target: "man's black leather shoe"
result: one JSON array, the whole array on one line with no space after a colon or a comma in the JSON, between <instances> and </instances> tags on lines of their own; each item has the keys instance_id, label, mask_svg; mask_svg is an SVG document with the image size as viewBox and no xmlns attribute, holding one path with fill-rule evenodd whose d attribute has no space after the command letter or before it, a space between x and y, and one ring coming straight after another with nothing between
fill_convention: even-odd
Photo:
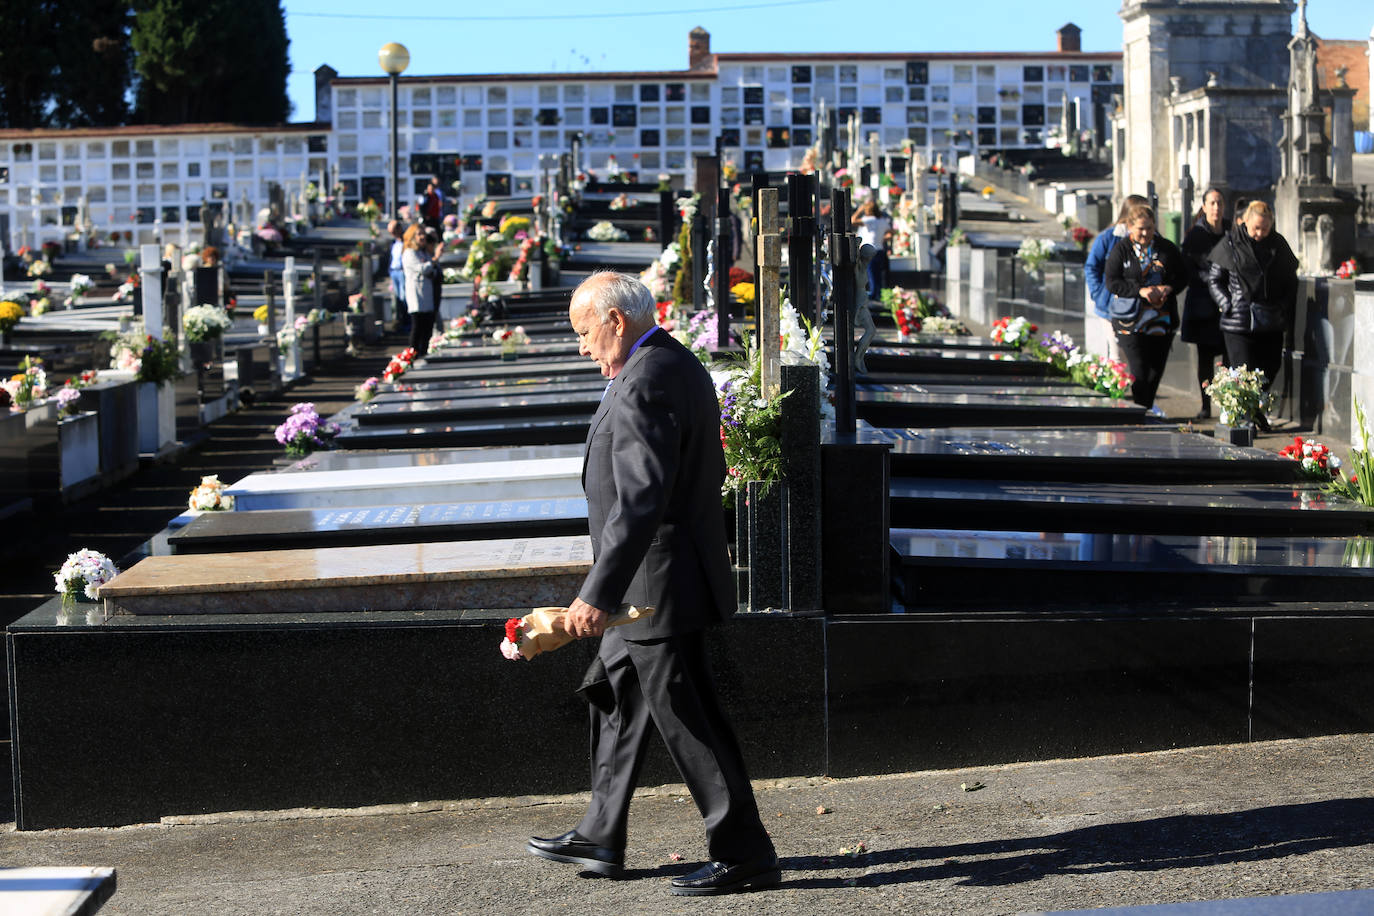
<instances>
[{"instance_id":1,"label":"man's black leather shoe","mask_svg":"<svg viewBox=\"0 0 1374 916\"><path fill-rule=\"evenodd\" d=\"M781 871L775 856L738 864L711 862L689 875L673 879L671 883L671 894L676 895L720 895L776 887L781 883Z\"/></svg>"},{"instance_id":2,"label":"man's black leather shoe","mask_svg":"<svg viewBox=\"0 0 1374 916\"><path fill-rule=\"evenodd\" d=\"M554 861L578 865L589 871L608 877L619 877L623 872L623 853L593 844L572 830L558 837L550 838L531 837L525 849L532 854Z\"/></svg>"}]
</instances>

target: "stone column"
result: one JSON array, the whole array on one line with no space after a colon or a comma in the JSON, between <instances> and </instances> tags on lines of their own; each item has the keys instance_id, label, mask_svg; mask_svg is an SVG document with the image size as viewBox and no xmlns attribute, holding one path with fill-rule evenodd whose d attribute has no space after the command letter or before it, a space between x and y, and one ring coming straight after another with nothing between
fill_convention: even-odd
<instances>
[{"instance_id":1,"label":"stone column","mask_svg":"<svg viewBox=\"0 0 1374 916\"><path fill-rule=\"evenodd\" d=\"M969 303L966 312L971 320L979 324L989 324L994 318L993 316L997 309L997 250L989 248L970 248L970 282Z\"/></svg>"},{"instance_id":2,"label":"stone column","mask_svg":"<svg viewBox=\"0 0 1374 916\"><path fill-rule=\"evenodd\" d=\"M946 306L954 317L959 318L966 317L967 307L967 298L962 280L963 267L967 262L968 247L964 245L947 246L945 250L945 292Z\"/></svg>"},{"instance_id":3,"label":"stone column","mask_svg":"<svg viewBox=\"0 0 1374 916\"><path fill-rule=\"evenodd\" d=\"M161 256L158 246L154 244L140 245L141 301L146 333L157 339L163 339L164 314L161 279Z\"/></svg>"},{"instance_id":4,"label":"stone column","mask_svg":"<svg viewBox=\"0 0 1374 916\"><path fill-rule=\"evenodd\" d=\"M778 191L774 188L762 188L758 194L758 269L755 306L762 362L761 387L765 398L774 396L780 391L780 324L779 293L781 250L778 211Z\"/></svg>"},{"instance_id":5,"label":"stone column","mask_svg":"<svg viewBox=\"0 0 1374 916\"><path fill-rule=\"evenodd\" d=\"M1353 172L1354 132L1352 109L1355 90L1338 88L1330 90L1332 104L1331 117L1332 139L1331 145L1332 165L1332 184L1338 186L1353 186L1354 182Z\"/></svg>"}]
</instances>

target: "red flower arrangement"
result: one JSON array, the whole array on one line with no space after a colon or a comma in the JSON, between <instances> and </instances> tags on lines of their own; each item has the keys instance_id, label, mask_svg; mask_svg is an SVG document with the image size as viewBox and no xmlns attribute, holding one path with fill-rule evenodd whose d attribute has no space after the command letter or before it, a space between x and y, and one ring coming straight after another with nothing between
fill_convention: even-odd
<instances>
[{"instance_id":1,"label":"red flower arrangement","mask_svg":"<svg viewBox=\"0 0 1374 916\"><path fill-rule=\"evenodd\" d=\"M1071 238L1081 249L1086 250L1093 238L1093 233L1085 227L1080 225L1074 227L1071 233Z\"/></svg>"},{"instance_id":2,"label":"red flower arrangement","mask_svg":"<svg viewBox=\"0 0 1374 916\"><path fill-rule=\"evenodd\" d=\"M1341 463L1339 457L1333 454L1329 447L1314 440L1296 436L1293 442L1279 450L1279 455L1299 462L1306 473L1311 476L1322 479L1338 476Z\"/></svg>"},{"instance_id":3,"label":"red flower arrangement","mask_svg":"<svg viewBox=\"0 0 1374 916\"><path fill-rule=\"evenodd\" d=\"M1351 258L1339 265L1336 274L1338 278L1344 279L1348 279L1355 275L1358 269L1358 265L1355 259Z\"/></svg>"},{"instance_id":4,"label":"red flower arrangement","mask_svg":"<svg viewBox=\"0 0 1374 916\"><path fill-rule=\"evenodd\" d=\"M729 271L728 286L732 288L740 283L753 283L755 278L750 272L738 267L732 266Z\"/></svg>"}]
</instances>

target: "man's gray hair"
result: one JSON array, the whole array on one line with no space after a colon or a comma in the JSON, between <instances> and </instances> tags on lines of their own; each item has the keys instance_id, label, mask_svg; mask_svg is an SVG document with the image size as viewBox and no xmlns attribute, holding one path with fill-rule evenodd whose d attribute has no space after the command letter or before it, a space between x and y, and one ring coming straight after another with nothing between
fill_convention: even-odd
<instances>
[{"instance_id":1,"label":"man's gray hair","mask_svg":"<svg viewBox=\"0 0 1374 916\"><path fill-rule=\"evenodd\" d=\"M604 323L608 319L611 307L618 308L632 326L641 326L655 322L656 306L652 293L636 276L612 271L596 271L578 287L587 289L590 302L599 321Z\"/></svg>"}]
</instances>

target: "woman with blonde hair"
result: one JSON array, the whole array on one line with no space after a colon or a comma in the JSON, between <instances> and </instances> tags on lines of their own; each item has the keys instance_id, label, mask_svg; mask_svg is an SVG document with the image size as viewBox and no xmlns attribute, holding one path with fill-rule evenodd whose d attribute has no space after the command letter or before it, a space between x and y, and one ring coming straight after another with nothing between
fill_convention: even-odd
<instances>
[{"instance_id":1,"label":"woman with blonde hair","mask_svg":"<svg viewBox=\"0 0 1374 916\"><path fill-rule=\"evenodd\" d=\"M435 290L437 265L431 253L432 243L423 225L416 223L407 228L402 239L403 244L402 265L405 281L405 303L411 317L410 346L414 348L418 356L426 355L435 324Z\"/></svg>"},{"instance_id":2,"label":"woman with blonde hair","mask_svg":"<svg viewBox=\"0 0 1374 916\"><path fill-rule=\"evenodd\" d=\"M1296 299L1298 262L1285 239L1273 230L1275 216L1267 203L1257 200L1249 203L1240 222L1214 247L1209 257L1208 288L1220 312L1219 320L1229 363L1233 367L1243 365L1264 372L1267 390L1273 383L1281 364L1284 333L1291 324Z\"/></svg>"}]
</instances>

